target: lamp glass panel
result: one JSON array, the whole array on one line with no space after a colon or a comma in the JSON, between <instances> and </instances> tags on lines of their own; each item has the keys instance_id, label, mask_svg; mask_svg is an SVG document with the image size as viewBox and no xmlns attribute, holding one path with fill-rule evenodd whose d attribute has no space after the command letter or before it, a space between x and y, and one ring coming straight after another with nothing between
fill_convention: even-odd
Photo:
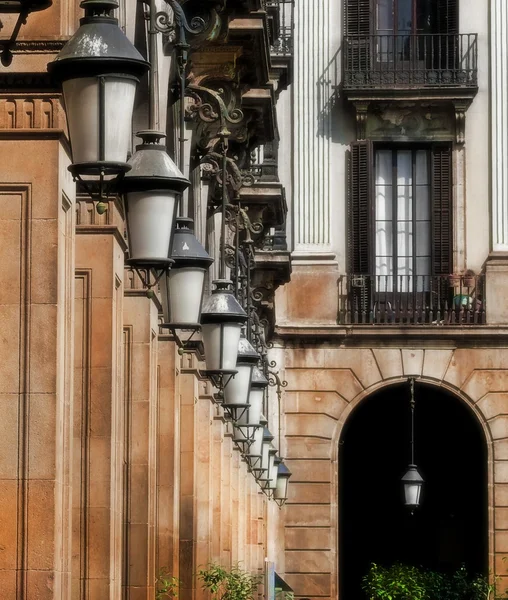
<instances>
[{"instance_id":1,"label":"lamp glass panel","mask_svg":"<svg viewBox=\"0 0 508 600\"><path fill-rule=\"evenodd\" d=\"M229 322L225 323L202 324L202 334L205 353L206 366L208 370L236 370L236 366L241 329L241 324L236 322Z\"/></svg>"},{"instance_id":2,"label":"lamp glass panel","mask_svg":"<svg viewBox=\"0 0 508 600\"><path fill-rule=\"evenodd\" d=\"M129 255L131 260L138 260L149 261L155 259L168 259L175 210L176 200L175 194L167 191L143 191L126 193L129 246Z\"/></svg>"},{"instance_id":3,"label":"lamp glass panel","mask_svg":"<svg viewBox=\"0 0 508 600\"><path fill-rule=\"evenodd\" d=\"M126 161L132 138L132 119L137 82L131 79L107 77L105 83L105 123L106 127L105 144L105 160L122 162Z\"/></svg>"},{"instance_id":4,"label":"lamp glass panel","mask_svg":"<svg viewBox=\"0 0 508 600\"><path fill-rule=\"evenodd\" d=\"M283 500L287 500L287 495L288 477L284 477L278 476L277 481L276 487L274 491L274 499Z\"/></svg>"},{"instance_id":5,"label":"lamp glass panel","mask_svg":"<svg viewBox=\"0 0 508 600\"><path fill-rule=\"evenodd\" d=\"M258 425L260 421L263 401L263 390L259 388L251 388L249 396L249 409L243 413L238 420L238 424L245 425ZM225 389L232 383L232 380Z\"/></svg>"},{"instance_id":6,"label":"lamp glass panel","mask_svg":"<svg viewBox=\"0 0 508 600\"><path fill-rule=\"evenodd\" d=\"M249 400L249 395L252 375L253 365L244 365L236 365L237 374L229 382L224 391L224 404L248 404ZM244 411L245 414L248 411Z\"/></svg>"},{"instance_id":7,"label":"lamp glass panel","mask_svg":"<svg viewBox=\"0 0 508 600\"><path fill-rule=\"evenodd\" d=\"M263 432L263 427L260 427L255 430L253 443L249 446L248 455L251 456L261 456L262 452L263 440L264 430Z\"/></svg>"},{"instance_id":8,"label":"lamp glass panel","mask_svg":"<svg viewBox=\"0 0 508 600\"><path fill-rule=\"evenodd\" d=\"M99 78L95 77L68 79L62 84L74 163L89 162L96 162L100 160L99 149ZM105 108L104 122L105 128L105 151L103 160L111 162L126 162L131 139L131 128L136 86L137 82L133 79L106 77L104 90Z\"/></svg>"},{"instance_id":9,"label":"lamp glass panel","mask_svg":"<svg viewBox=\"0 0 508 600\"><path fill-rule=\"evenodd\" d=\"M421 487L421 483L411 482L407 483L404 483L405 504L409 506L418 506L420 497Z\"/></svg>"},{"instance_id":10,"label":"lamp glass panel","mask_svg":"<svg viewBox=\"0 0 508 600\"><path fill-rule=\"evenodd\" d=\"M264 441L262 447L261 469L265 471L268 471L269 467L270 455L270 444L271 443Z\"/></svg>"},{"instance_id":11,"label":"lamp glass panel","mask_svg":"<svg viewBox=\"0 0 508 600\"><path fill-rule=\"evenodd\" d=\"M266 476L267 482L267 487L270 489L275 489L276 485L276 476L274 479L273 474L276 469L274 464L275 458L275 452L269 452L268 472Z\"/></svg>"},{"instance_id":12,"label":"lamp glass panel","mask_svg":"<svg viewBox=\"0 0 508 600\"><path fill-rule=\"evenodd\" d=\"M183 268L172 268L169 272L167 280L169 302L167 307L170 313L166 315L167 309L165 309L164 317L170 319L165 322L194 324L199 323L202 299L205 271L204 269L195 267L187 267Z\"/></svg>"}]
</instances>

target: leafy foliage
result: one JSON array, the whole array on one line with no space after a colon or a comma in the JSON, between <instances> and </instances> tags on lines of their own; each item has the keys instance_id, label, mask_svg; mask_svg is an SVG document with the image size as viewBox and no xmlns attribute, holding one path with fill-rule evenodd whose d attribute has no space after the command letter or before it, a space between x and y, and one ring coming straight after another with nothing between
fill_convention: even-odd
<instances>
[{"instance_id":1,"label":"leafy foliage","mask_svg":"<svg viewBox=\"0 0 508 600\"><path fill-rule=\"evenodd\" d=\"M174 577L163 567L159 572L159 573L155 583L155 600L161 600L177 598L180 582L178 578Z\"/></svg>"},{"instance_id":2,"label":"leafy foliage","mask_svg":"<svg viewBox=\"0 0 508 600\"><path fill-rule=\"evenodd\" d=\"M205 569L199 570L197 576L202 583L202 587L210 591L213 600L253 600L260 582L260 576L252 575L244 571L237 565L230 569L226 569L217 564L211 563Z\"/></svg>"},{"instance_id":3,"label":"leafy foliage","mask_svg":"<svg viewBox=\"0 0 508 600\"><path fill-rule=\"evenodd\" d=\"M451 574L440 573L398 563L386 568L373 563L368 574L362 579L362 586L370 600L493 600L508 597L504 594L499 594L496 589L496 578L492 584L486 577L480 576L471 577L463 567Z\"/></svg>"}]
</instances>

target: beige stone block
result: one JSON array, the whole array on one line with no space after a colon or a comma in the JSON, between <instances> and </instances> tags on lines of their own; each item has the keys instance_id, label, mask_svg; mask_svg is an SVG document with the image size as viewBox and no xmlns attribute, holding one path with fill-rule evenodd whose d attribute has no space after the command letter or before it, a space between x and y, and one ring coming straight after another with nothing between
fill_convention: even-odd
<instances>
[{"instance_id":1,"label":"beige stone block","mask_svg":"<svg viewBox=\"0 0 508 600\"><path fill-rule=\"evenodd\" d=\"M194 452L182 452L180 459L180 490L182 495L187 495L191 496L193 494L194 486Z\"/></svg>"},{"instance_id":2,"label":"beige stone block","mask_svg":"<svg viewBox=\"0 0 508 600\"><path fill-rule=\"evenodd\" d=\"M36 219L31 221L31 267L30 272L31 302L35 304L56 304L58 300L58 247L59 243L64 243L63 239L59 240L58 227L58 221L55 219Z\"/></svg>"},{"instance_id":3,"label":"beige stone block","mask_svg":"<svg viewBox=\"0 0 508 600\"><path fill-rule=\"evenodd\" d=\"M18 483L14 480L0 480L0 535L1 539L0 562L0 574L5 570L16 569L17 563L17 533L18 511Z\"/></svg>"},{"instance_id":4,"label":"beige stone block","mask_svg":"<svg viewBox=\"0 0 508 600\"><path fill-rule=\"evenodd\" d=\"M371 349L351 349L341 348L339 349L325 349L325 367L332 369L342 368L351 370L364 388L368 388L381 380L382 376L375 357Z\"/></svg>"},{"instance_id":5,"label":"beige stone block","mask_svg":"<svg viewBox=\"0 0 508 600\"><path fill-rule=\"evenodd\" d=\"M148 540L148 526L139 524L131 524L129 528L129 583L133 586L146 586L148 579L148 557L149 553Z\"/></svg>"},{"instance_id":6,"label":"beige stone block","mask_svg":"<svg viewBox=\"0 0 508 600\"><path fill-rule=\"evenodd\" d=\"M498 370L476 370L462 387L463 392L467 394L475 403L477 401L489 392L508 392L508 370L504 371Z\"/></svg>"},{"instance_id":7,"label":"beige stone block","mask_svg":"<svg viewBox=\"0 0 508 600\"><path fill-rule=\"evenodd\" d=\"M50 304L32 304L30 308L31 316L30 329L31 333L30 342L30 393L56 393L57 369L57 306Z\"/></svg>"},{"instance_id":8,"label":"beige stone block","mask_svg":"<svg viewBox=\"0 0 508 600\"><path fill-rule=\"evenodd\" d=\"M90 399L90 435L100 437L104 437L111 436L112 432L111 416L112 396L112 372L109 365L104 367L96 367L91 370Z\"/></svg>"},{"instance_id":9,"label":"beige stone block","mask_svg":"<svg viewBox=\"0 0 508 600\"><path fill-rule=\"evenodd\" d=\"M152 324L150 316L151 311L152 301L146 297L132 296L127 295L124 300L123 313L124 325L133 325L133 342L150 342L152 329Z\"/></svg>"},{"instance_id":10,"label":"beige stone block","mask_svg":"<svg viewBox=\"0 0 508 600\"><path fill-rule=\"evenodd\" d=\"M54 394L30 394L28 398L29 406L29 429L30 433L28 442L29 456L29 477L36 479L54 479L56 466L56 447L57 425L56 421L57 405L57 400ZM64 402L63 397L59 401Z\"/></svg>"},{"instance_id":11,"label":"beige stone block","mask_svg":"<svg viewBox=\"0 0 508 600\"><path fill-rule=\"evenodd\" d=\"M15 394L0 394L0 480L15 479L18 477L18 428L19 396Z\"/></svg>"},{"instance_id":12,"label":"beige stone block","mask_svg":"<svg viewBox=\"0 0 508 600\"><path fill-rule=\"evenodd\" d=\"M330 351L322 348L308 347L303 348L290 348L285 350L285 368L325 368L325 353Z\"/></svg>"},{"instance_id":13,"label":"beige stone block","mask_svg":"<svg viewBox=\"0 0 508 600\"><path fill-rule=\"evenodd\" d=\"M288 467L291 471L292 475L290 483L291 485L295 482L331 482L331 462L328 460L300 460L286 460L286 461Z\"/></svg>"},{"instance_id":14,"label":"beige stone block","mask_svg":"<svg viewBox=\"0 0 508 600\"><path fill-rule=\"evenodd\" d=\"M88 587L89 595L90 599L105 600L111 599L110 584L109 578L95 578L93 579L88 579L87 583Z\"/></svg>"},{"instance_id":15,"label":"beige stone block","mask_svg":"<svg viewBox=\"0 0 508 600\"><path fill-rule=\"evenodd\" d=\"M291 280L285 287L287 302L287 321L302 324L311 324L325 323L336 324L337 318L338 292L338 275L335 267L301 266L294 265Z\"/></svg>"},{"instance_id":16,"label":"beige stone block","mask_svg":"<svg viewBox=\"0 0 508 600\"><path fill-rule=\"evenodd\" d=\"M508 415L508 393L491 393L486 395L478 401L477 406L487 420L502 414Z\"/></svg>"},{"instance_id":17,"label":"beige stone block","mask_svg":"<svg viewBox=\"0 0 508 600\"><path fill-rule=\"evenodd\" d=\"M286 526L301 527L329 527L331 522L331 507L326 505L317 506L313 505L286 504L285 509L285 520Z\"/></svg>"},{"instance_id":18,"label":"beige stone block","mask_svg":"<svg viewBox=\"0 0 508 600\"><path fill-rule=\"evenodd\" d=\"M312 437L288 437L286 440L286 453L288 458L307 458L311 459L318 458L331 458L331 443L329 439L324 439Z\"/></svg>"},{"instance_id":19,"label":"beige stone block","mask_svg":"<svg viewBox=\"0 0 508 600\"><path fill-rule=\"evenodd\" d=\"M288 390L301 391L334 391L344 398L349 401L356 397L363 390L362 386L351 370L347 369L291 369L286 372L286 378L288 382Z\"/></svg>"},{"instance_id":20,"label":"beige stone block","mask_svg":"<svg viewBox=\"0 0 508 600\"><path fill-rule=\"evenodd\" d=\"M501 484L499 483L494 486L494 500L495 506L508 506L508 484Z\"/></svg>"},{"instance_id":21,"label":"beige stone block","mask_svg":"<svg viewBox=\"0 0 508 600\"><path fill-rule=\"evenodd\" d=\"M372 351L383 379L397 378L403 376L402 357L400 349L383 348L378 349L373 349Z\"/></svg>"},{"instance_id":22,"label":"beige stone block","mask_svg":"<svg viewBox=\"0 0 508 600\"><path fill-rule=\"evenodd\" d=\"M113 313L114 307L111 300L107 298L93 298L91 303L92 315L91 362L91 367L104 367L110 365L112 359L113 345L113 341L116 340L117 334L113 329Z\"/></svg>"},{"instance_id":23,"label":"beige stone block","mask_svg":"<svg viewBox=\"0 0 508 600\"><path fill-rule=\"evenodd\" d=\"M136 464L148 464L148 446L150 435L150 405L148 401L137 401L132 403L131 416L132 416L131 431L132 440L131 461Z\"/></svg>"},{"instance_id":24,"label":"beige stone block","mask_svg":"<svg viewBox=\"0 0 508 600\"><path fill-rule=\"evenodd\" d=\"M493 452L495 460L508 460L508 439L502 439L500 440L495 440L493 443Z\"/></svg>"},{"instance_id":25,"label":"beige stone block","mask_svg":"<svg viewBox=\"0 0 508 600\"><path fill-rule=\"evenodd\" d=\"M112 516L111 511L107 508L101 508L95 507L89 509L88 532L88 555L89 577L93 579L109 577L111 558L110 550L111 520Z\"/></svg>"},{"instance_id":26,"label":"beige stone block","mask_svg":"<svg viewBox=\"0 0 508 600\"><path fill-rule=\"evenodd\" d=\"M502 439L508 437L508 416L498 416L488 422L488 425L492 435L493 439Z\"/></svg>"},{"instance_id":27,"label":"beige stone block","mask_svg":"<svg viewBox=\"0 0 508 600\"><path fill-rule=\"evenodd\" d=\"M8 570L0 569L0 588L2 595L2 600L18 600L17 596L16 585L16 577L17 573L14 569Z\"/></svg>"},{"instance_id":28,"label":"beige stone block","mask_svg":"<svg viewBox=\"0 0 508 600\"><path fill-rule=\"evenodd\" d=\"M110 298L114 297L115 283L114 260L114 253L116 245L112 235L80 234L76 238L75 254L76 268L81 269L92 269L91 282L92 296L95 298Z\"/></svg>"},{"instance_id":29,"label":"beige stone block","mask_svg":"<svg viewBox=\"0 0 508 600\"><path fill-rule=\"evenodd\" d=\"M56 537L62 535L62 524L59 520L55 520L55 505L56 487L54 481L31 480L28 490L28 568L35 570L49 570L53 568L55 558L54 554Z\"/></svg>"},{"instance_id":30,"label":"beige stone block","mask_svg":"<svg viewBox=\"0 0 508 600\"><path fill-rule=\"evenodd\" d=\"M505 595L508 594L508 577L505 577L501 576L497 581L497 585L496 586L499 597L507 596Z\"/></svg>"},{"instance_id":31,"label":"beige stone block","mask_svg":"<svg viewBox=\"0 0 508 600\"><path fill-rule=\"evenodd\" d=\"M498 507L494 512L494 525L496 530L508 530L508 508L504 508Z\"/></svg>"},{"instance_id":32,"label":"beige stone block","mask_svg":"<svg viewBox=\"0 0 508 600\"><path fill-rule=\"evenodd\" d=\"M323 413L328 415L337 420L345 408L349 404L335 392L298 392L297 399L297 408L295 412L306 413ZM285 408L286 412L291 412L286 406Z\"/></svg>"},{"instance_id":33,"label":"beige stone block","mask_svg":"<svg viewBox=\"0 0 508 600\"><path fill-rule=\"evenodd\" d=\"M298 412L298 400L299 392L285 391L282 397L282 408L283 412Z\"/></svg>"},{"instance_id":34,"label":"beige stone block","mask_svg":"<svg viewBox=\"0 0 508 600\"><path fill-rule=\"evenodd\" d=\"M454 352L445 376L445 380L456 387L461 388L467 379L475 369L483 370L494 369L508 369L508 350L499 348L489 348L477 349L466 348L462 349L456 349Z\"/></svg>"},{"instance_id":35,"label":"beige stone block","mask_svg":"<svg viewBox=\"0 0 508 600\"><path fill-rule=\"evenodd\" d=\"M494 483L508 483L508 461L494 461Z\"/></svg>"},{"instance_id":36,"label":"beige stone block","mask_svg":"<svg viewBox=\"0 0 508 600\"><path fill-rule=\"evenodd\" d=\"M331 501L331 486L327 483L301 483L294 481L292 478L288 487L289 500L288 501L292 503L313 504L329 504Z\"/></svg>"},{"instance_id":37,"label":"beige stone block","mask_svg":"<svg viewBox=\"0 0 508 600\"><path fill-rule=\"evenodd\" d=\"M286 550L326 550L331 549L331 538L332 534L330 528L304 527L285 527L285 546Z\"/></svg>"},{"instance_id":38,"label":"beige stone block","mask_svg":"<svg viewBox=\"0 0 508 600\"><path fill-rule=\"evenodd\" d=\"M508 554L495 554L495 567L494 572L496 576L508 576Z\"/></svg>"},{"instance_id":39,"label":"beige stone block","mask_svg":"<svg viewBox=\"0 0 508 600\"><path fill-rule=\"evenodd\" d=\"M332 439L337 424L336 420L329 416L324 414L286 414L286 436L311 436Z\"/></svg>"},{"instance_id":40,"label":"beige stone block","mask_svg":"<svg viewBox=\"0 0 508 600\"><path fill-rule=\"evenodd\" d=\"M27 600L53 600L55 597L55 573L49 570L41 571L29 570L27 573L27 585L26 596Z\"/></svg>"},{"instance_id":41,"label":"beige stone block","mask_svg":"<svg viewBox=\"0 0 508 600\"><path fill-rule=\"evenodd\" d=\"M5 305L0 305L0 321L2 325L0 332L0 355L2 362L2 367L0 370L0 390L5 394L11 393L15 394L19 393L20 373L19 375L20 361L20 340L19 336L20 324L20 310L19 306Z\"/></svg>"},{"instance_id":42,"label":"beige stone block","mask_svg":"<svg viewBox=\"0 0 508 600\"><path fill-rule=\"evenodd\" d=\"M444 378L447 369L450 363L453 354L453 350L443 349L426 349L424 352L424 360L422 374L425 377L440 381Z\"/></svg>"},{"instance_id":43,"label":"beige stone block","mask_svg":"<svg viewBox=\"0 0 508 600\"><path fill-rule=\"evenodd\" d=\"M494 549L496 553L508 553L508 531L495 531L494 536Z\"/></svg>"},{"instance_id":44,"label":"beige stone block","mask_svg":"<svg viewBox=\"0 0 508 600\"><path fill-rule=\"evenodd\" d=\"M21 221L17 220L5 220L5 216L0 212L0 233L2 260L0 262L0 281L9 283L0 287L0 305L9 304L15 304L19 303L21 279L23 275L21 272L21 246L22 242L21 235ZM6 197L0 193L0 210L5 204L1 199ZM19 218L19 207L17 210Z\"/></svg>"},{"instance_id":45,"label":"beige stone block","mask_svg":"<svg viewBox=\"0 0 508 600\"><path fill-rule=\"evenodd\" d=\"M401 349L404 376L408 377L412 376L419 377L422 373L423 365L424 351L419 349Z\"/></svg>"},{"instance_id":46,"label":"beige stone block","mask_svg":"<svg viewBox=\"0 0 508 600\"><path fill-rule=\"evenodd\" d=\"M333 569L333 556L331 551L316 550L308 551L290 551L286 550L285 557L285 570L286 574L293 573L330 573Z\"/></svg>"},{"instance_id":47,"label":"beige stone block","mask_svg":"<svg viewBox=\"0 0 508 600\"><path fill-rule=\"evenodd\" d=\"M287 583L292 587L295 592L295 595L315 597L316 596L329 596L331 592L331 574L288 574L286 576Z\"/></svg>"},{"instance_id":48,"label":"beige stone block","mask_svg":"<svg viewBox=\"0 0 508 600\"><path fill-rule=\"evenodd\" d=\"M89 502L90 507L107 508L110 502L110 493L112 473L111 454L111 437L103 437L91 436L89 439L89 478L94 487L90 489Z\"/></svg>"},{"instance_id":49,"label":"beige stone block","mask_svg":"<svg viewBox=\"0 0 508 600\"><path fill-rule=\"evenodd\" d=\"M150 387L152 375L151 364L152 355L150 343L134 343L132 347L131 381L132 383L131 392L133 400L148 401L150 394Z\"/></svg>"},{"instance_id":50,"label":"beige stone block","mask_svg":"<svg viewBox=\"0 0 508 600\"><path fill-rule=\"evenodd\" d=\"M149 499L152 493L149 486L149 469L148 464L132 464L130 472L130 524L147 524L149 516Z\"/></svg>"}]
</instances>

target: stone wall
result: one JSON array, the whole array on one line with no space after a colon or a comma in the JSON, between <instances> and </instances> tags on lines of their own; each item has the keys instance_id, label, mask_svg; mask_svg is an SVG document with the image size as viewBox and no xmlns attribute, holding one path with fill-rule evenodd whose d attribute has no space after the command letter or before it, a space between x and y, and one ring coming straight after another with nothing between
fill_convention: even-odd
<instances>
[{"instance_id":1,"label":"stone wall","mask_svg":"<svg viewBox=\"0 0 508 600\"><path fill-rule=\"evenodd\" d=\"M298 596L333 598L338 597L338 444L343 426L354 408L366 397L383 387L415 377L422 382L448 390L469 405L483 427L488 448L489 564L501 578L501 587L508 586L508 573L504 559L508 554L508 350L497 348L370 348L354 349L335 347L324 343L321 347L286 348L285 373L288 385L284 400L285 430L287 437L287 462L293 473L285 519L285 543L286 577Z\"/></svg>"}]
</instances>

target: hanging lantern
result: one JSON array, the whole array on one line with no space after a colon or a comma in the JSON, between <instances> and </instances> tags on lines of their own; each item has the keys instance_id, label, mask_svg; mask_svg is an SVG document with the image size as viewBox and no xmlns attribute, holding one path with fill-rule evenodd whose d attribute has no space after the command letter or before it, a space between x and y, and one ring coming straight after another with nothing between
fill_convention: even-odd
<instances>
[{"instance_id":1,"label":"hanging lantern","mask_svg":"<svg viewBox=\"0 0 508 600\"><path fill-rule=\"evenodd\" d=\"M275 454L273 460L273 469L271 466L269 473L269 477L265 487L271 491L273 495L273 490L275 490L277 486L278 474L278 467L281 462L281 458Z\"/></svg>"},{"instance_id":2,"label":"hanging lantern","mask_svg":"<svg viewBox=\"0 0 508 600\"><path fill-rule=\"evenodd\" d=\"M253 370L260 357L246 337L242 334L239 343L236 367L237 373L224 390L224 407L232 412L232 417L235 422L238 422L240 418L246 414L249 407L249 399L251 388L251 383Z\"/></svg>"},{"instance_id":3,"label":"hanging lantern","mask_svg":"<svg viewBox=\"0 0 508 600\"><path fill-rule=\"evenodd\" d=\"M239 418L236 424L243 427L259 425L263 408L264 391L269 384L266 378L258 367L254 366L252 373L249 397L249 407Z\"/></svg>"},{"instance_id":4,"label":"hanging lantern","mask_svg":"<svg viewBox=\"0 0 508 600\"><path fill-rule=\"evenodd\" d=\"M56 59L48 65L49 72L62 86L73 160L70 170L76 176L117 175L128 170L127 156L131 141L131 126L136 88L140 78L148 71L149 64L136 49L118 26L118 20L113 17L113 10L119 7L116 0L84 0L80 6L86 11L78 30L62 49Z\"/></svg>"},{"instance_id":5,"label":"hanging lantern","mask_svg":"<svg viewBox=\"0 0 508 600\"><path fill-rule=\"evenodd\" d=\"M234 296L232 289L232 281L221 279L213 282L216 288L205 302L201 313L202 335L207 369L206 373L218 389L224 389L232 376L236 374L236 367L241 328L247 319L247 315Z\"/></svg>"},{"instance_id":6,"label":"hanging lantern","mask_svg":"<svg viewBox=\"0 0 508 600\"><path fill-rule=\"evenodd\" d=\"M174 261L171 268L165 275L161 282L161 294L164 319L164 324L172 329L199 329L203 296L205 275L213 260L203 247L194 234L194 222L191 218L177 217L170 258Z\"/></svg>"},{"instance_id":7,"label":"hanging lantern","mask_svg":"<svg viewBox=\"0 0 508 600\"><path fill-rule=\"evenodd\" d=\"M411 510L411 514L413 514L415 509L419 507L421 492L424 481L415 464L410 464L406 472L401 480L403 484L405 506Z\"/></svg>"},{"instance_id":8,"label":"hanging lantern","mask_svg":"<svg viewBox=\"0 0 508 600\"><path fill-rule=\"evenodd\" d=\"M268 451L268 463L267 468L259 475L258 482L263 490L269 495L271 494L270 482L275 470L275 461L277 450L270 444Z\"/></svg>"},{"instance_id":9,"label":"hanging lantern","mask_svg":"<svg viewBox=\"0 0 508 600\"><path fill-rule=\"evenodd\" d=\"M276 503L281 507L285 504L288 498L288 485L289 479L292 474L285 464L281 461L278 467L277 484L273 494L273 497Z\"/></svg>"},{"instance_id":10,"label":"hanging lantern","mask_svg":"<svg viewBox=\"0 0 508 600\"><path fill-rule=\"evenodd\" d=\"M256 479L260 479L261 477L266 476L265 472L268 472L270 461L270 453L271 443L274 438L267 427L264 427L263 434L261 450L261 458L258 462L256 466L257 467L253 467L253 471L257 472Z\"/></svg>"},{"instance_id":11,"label":"hanging lantern","mask_svg":"<svg viewBox=\"0 0 508 600\"><path fill-rule=\"evenodd\" d=\"M244 440L250 442L246 445L247 447L245 453L246 458L251 468L258 464L261 459L262 453L264 431L267 421L263 414L261 416L259 425L252 428L253 429L252 440L247 440L246 434L244 430L249 428L237 427L238 437L243 436Z\"/></svg>"},{"instance_id":12,"label":"hanging lantern","mask_svg":"<svg viewBox=\"0 0 508 600\"><path fill-rule=\"evenodd\" d=\"M144 142L136 147L136 151L129 161L130 170L121 181L120 190L123 194L125 203L129 252L129 264L137 267L150 268L165 267L171 263L170 252L172 245L179 196L190 184L169 156L164 145L159 144L160 139L165 137L163 133L152 131L142 131L137 134Z\"/></svg>"}]
</instances>

